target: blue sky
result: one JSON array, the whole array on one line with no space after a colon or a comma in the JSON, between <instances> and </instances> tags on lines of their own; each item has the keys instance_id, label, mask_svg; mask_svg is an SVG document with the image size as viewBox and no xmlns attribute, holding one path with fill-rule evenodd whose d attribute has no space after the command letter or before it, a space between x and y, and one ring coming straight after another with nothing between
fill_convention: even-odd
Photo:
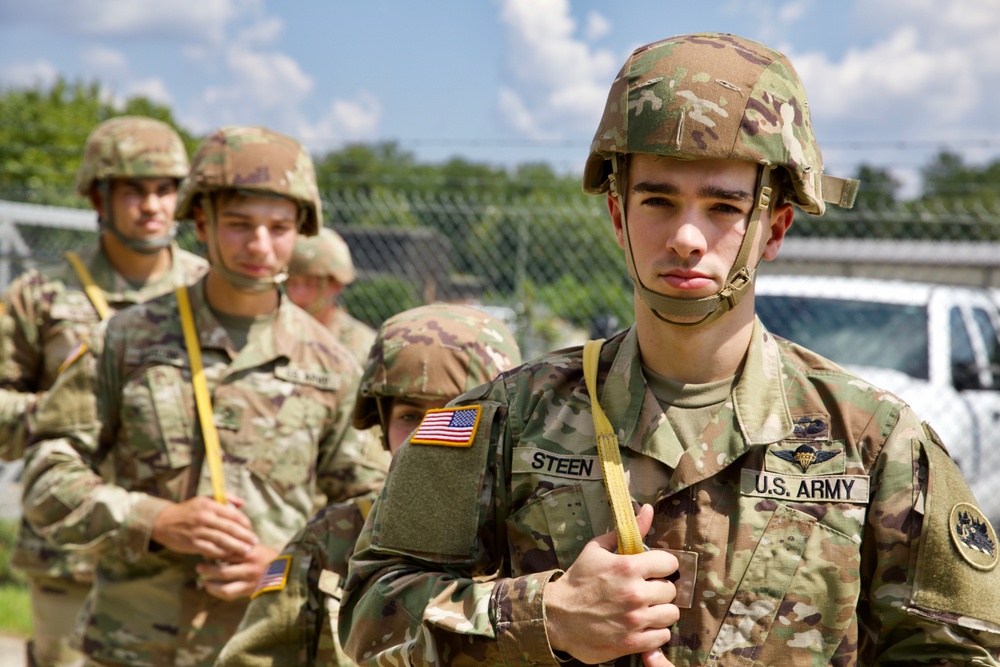
<instances>
[{"instance_id":1,"label":"blue sky","mask_svg":"<svg viewBox=\"0 0 1000 667\"><path fill-rule=\"evenodd\" d=\"M920 166L942 146L958 151L975 164L1000 155L1000 39L1000 5L992 0L687 0L422 0L308 0L0 0L0 86L20 86L51 82L57 75L101 83L110 98L141 93L171 106L180 122L199 134L226 123L263 124L296 136L317 152L349 142L393 140L425 161L438 161L453 155L505 165L542 160L561 170L580 171L612 77L633 48L671 35L696 31L734 32L787 52L807 84L814 123L830 173L848 175L862 162L889 167L909 184L915 183Z\"/></svg>"}]
</instances>

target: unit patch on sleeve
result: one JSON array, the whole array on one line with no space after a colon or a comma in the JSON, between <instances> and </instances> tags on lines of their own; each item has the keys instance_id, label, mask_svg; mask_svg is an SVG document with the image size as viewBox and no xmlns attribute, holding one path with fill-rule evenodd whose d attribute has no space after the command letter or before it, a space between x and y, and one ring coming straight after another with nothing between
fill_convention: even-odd
<instances>
[{"instance_id":1,"label":"unit patch on sleeve","mask_svg":"<svg viewBox=\"0 0 1000 667\"><path fill-rule=\"evenodd\" d=\"M428 410L420 424L409 440L410 444L425 444L458 447L470 447L474 439L478 426L482 408L478 405Z\"/></svg>"},{"instance_id":2,"label":"unit patch on sleeve","mask_svg":"<svg viewBox=\"0 0 1000 667\"><path fill-rule=\"evenodd\" d=\"M250 597L253 599L262 593L269 591L278 591L283 590L286 585L292 557L291 555L285 555L279 557L272 561L261 577L254 591Z\"/></svg>"},{"instance_id":3,"label":"unit patch on sleeve","mask_svg":"<svg viewBox=\"0 0 1000 667\"><path fill-rule=\"evenodd\" d=\"M862 475L827 475L807 476L787 474L779 474L744 468L741 473L741 491L742 495L800 502L841 502L861 504L867 504L869 499L869 477Z\"/></svg>"},{"instance_id":4,"label":"unit patch on sleeve","mask_svg":"<svg viewBox=\"0 0 1000 667\"><path fill-rule=\"evenodd\" d=\"M976 506L963 502L955 505L950 513L949 528L952 540L963 559L976 569L988 571L997 566L1000 554L997 549L997 536L989 521Z\"/></svg>"}]
</instances>

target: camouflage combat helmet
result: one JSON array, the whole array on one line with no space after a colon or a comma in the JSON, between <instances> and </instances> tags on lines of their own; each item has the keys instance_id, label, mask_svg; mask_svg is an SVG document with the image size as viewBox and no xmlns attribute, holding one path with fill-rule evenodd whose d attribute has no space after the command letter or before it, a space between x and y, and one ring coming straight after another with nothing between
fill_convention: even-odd
<instances>
[{"instance_id":1,"label":"camouflage combat helmet","mask_svg":"<svg viewBox=\"0 0 1000 667\"><path fill-rule=\"evenodd\" d=\"M294 139L262 127L244 127L232 126L218 129L201 144L194 156L190 172L180 186L176 215L177 219L193 219L196 203L205 211L210 241L207 256L210 265L235 287L249 291L266 291L288 278L284 271L272 277L249 277L232 270L214 257L212 249L215 233L215 206L210 195L224 190L235 191L250 195L284 197L296 203L299 211L298 230L303 235L315 235L321 226L321 205L312 161L307 151Z\"/></svg>"},{"instance_id":2,"label":"camouflage combat helmet","mask_svg":"<svg viewBox=\"0 0 1000 667\"><path fill-rule=\"evenodd\" d=\"M103 122L92 131L86 142L83 159L77 173L76 190L81 196L88 196L95 183L114 178L169 178L182 179L187 175L189 166L187 153L182 141L175 130L166 123L151 118L131 116L120 116Z\"/></svg>"},{"instance_id":3,"label":"camouflage combat helmet","mask_svg":"<svg viewBox=\"0 0 1000 667\"><path fill-rule=\"evenodd\" d=\"M801 80L785 56L761 44L732 35L708 33L679 36L641 47L632 53L614 81L584 169L583 190L591 195L610 191L619 201L624 218L625 170L620 168L624 155L638 153L687 159L719 158L753 162L760 165L755 207L747 226L744 242L724 289L717 295L700 299L679 299L659 294L643 286L635 271L627 225L623 225L629 271L645 303L662 319L677 324L659 313L671 316L704 316L692 325L711 321L735 306L752 282L755 267L749 267L750 253L760 216L770 203L770 178L772 169L783 172L787 200L811 214L822 215L827 202L852 207L858 182L823 175L822 157L813 132L805 91Z\"/></svg>"},{"instance_id":4,"label":"camouflage combat helmet","mask_svg":"<svg viewBox=\"0 0 1000 667\"><path fill-rule=\"evenodd\" d=\"M187 152L180 137L170 125L152 118L133 116L121 116L107 120L96 127L88 137L76 179L76 191L83 196L89 196L95 187L99 187L103 202L108 202L110 195L110 180L117 178L173 178L179 181L187 175L189 167ZM109 204L104 204L105 214L99 217L99 224L102 230L112 232L126 247L141 253L152 254L169 245L173 236L142 239L127 237L114 225Z\"/></svg>"},{"instance_id":5,"label":"camouflage combat helmet","mask_svg":"<svg viewBox=\"0 0 1000 667\"><path fill-rule=\"evenodd\" d=\"M312 161L307 151L294 139L262 127L224 127L211 134L199 147L194 157L190 173L183 182L178 195L177 219L193 219L193 208L198 196L226 189L239 190L252 194L279 195L295 201L300 207L300 232L306 235L318 234L322 217L321 205Z\"/></svg>"},{"instance_id":6,"label":"camouflage combat helmet","mask_svg":"<svg viewBox=\"0 0 1000 667\"><path fill-rule=\"evenodd\" d=\"M323 227L315 237L301 237L297 239L293 256L289 266L289 274L322 277L332 277L341 285L348 285L355 280L356 274L349 249L343 238L331 229Z\"/></svg>"},{"instance_id":7,"label":"camouflage combat helmet","mask_svg":"<svg viewBox=\"0 0 1000 667\"><path fill-rule=\"evenodd\" d=\"M446 304L435 304L407 310L390 318L380 327L366 363L353 416L354 428L367 429L379 423L379 398L403 397L421 400L450 400L520 363L520 352L516 342L505 324L497 318L471 307Z\"/></svg>"}]
</instances>

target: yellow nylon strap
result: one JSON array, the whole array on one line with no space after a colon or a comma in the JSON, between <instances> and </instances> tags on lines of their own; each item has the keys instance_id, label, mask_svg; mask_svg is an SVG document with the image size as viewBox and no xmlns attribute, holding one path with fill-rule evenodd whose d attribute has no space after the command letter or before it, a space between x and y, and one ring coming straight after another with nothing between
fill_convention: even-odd
<instances>
[{"instance_id":1,"label":"yellow nylon strap","mask_svg":"<svg viewBox=\"0 0 1000 667\"><path fill-rule=\"evenodd\" d=\"M218 434L213 419L213 412L202 363L199 343L186 287L182 286L176 289L176 293L184 337L191 365L192 382L205 448L205 452L214 499L223 504L227 503L224 485L222 455Z\"/></svg>"},{"instance_id":2,"label":"yellow nylon strap","mask_svg":"<svg viewBox=\"0 0 1000 667\"><path fill-rule=\"evenodd\" d=\"M65 258L69 261L82 284L85 292L98 314L101 320L106 320L110 317L111 312L103 292L96 284L92 276L86 266L78 255L74 251L69 251L64 254Z\"/></svg>"},{"instance_id":3,"label":"yellow nylon strap","mask_svg":"<svg viewBox=\"0 0 1000 667\"><path fill-rule=\"evenodd\" d=\"M598 400L597 385L597 374L600 350L604 340L589 340L584 346L584 376L591 402L596 441L606 488L614 516L618 539L618 552L622 554L638 554L644 551L643 545L624 474L617 437Z\"/></svg>"}]
</instances>

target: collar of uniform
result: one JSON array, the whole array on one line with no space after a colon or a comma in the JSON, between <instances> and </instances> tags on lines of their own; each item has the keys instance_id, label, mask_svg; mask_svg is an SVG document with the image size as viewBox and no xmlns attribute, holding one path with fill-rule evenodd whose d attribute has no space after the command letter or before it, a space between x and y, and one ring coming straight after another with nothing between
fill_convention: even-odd
<instances>
[{"instance_id":1,"label":"collar of uniform","mask_svg":"<svg viewBox=\"0 0 1000 667\"><path fill-rule=\"evenodd\" d=\"M86 264L92 275L96 284L105 292L105 297L110 304L131 304L144 302L168 292L174 286L188 283L185 268L178 260L180 248L173 240L169 246L172 259L171 268L160 277L143 285L140 289L133 288L125 278L115 270L99 242L79 253L82 261Z\"/></svg>"},{"instance_id":2,"label":"collar of uniform","mask_svg":"<svg viewBox=\"0 0 1000 667\"><path fill-rule=\"evenodd\" d=\"M233 360L226 374L260 366L278 358L286 358L291 356L291 346L300 334L301 327L296 327L292 308L283 296L279 296L279 309L270 335L256 337L248 341L245 347L236 354L232 353L233 344L224 327L218 322L207 302L205 295L205 277L202 277L197 283L187 288L201 347L226 350Z\"/></svg>"},{"instance_id":3,"label":"collar of uniform","mask_svg":"<svg viewBox=\"0 0 1000 667\"><path fill-rule=\"evenodd\" d=\"M747 445L759 445L777 442L790 436L793 432L794 426L787 402L780 351L774 338L764 327L759 318L755 318L751 339L743 369L732 395L734 412Z\"/></svg>"},{"instance_id":4,"label":"collar of uniform","mask_svg":"<svg viewBox=\"0 0 1000 667\"><path fill-rule=\"evenodd\" d=\"M612 344L602 351L602 360L606 359L605 353L614 354L611 367L600 391L601 403L622 444L637 452L656 458L672 468L679 464L683 449L677 442L671 446L651 446L650 437L677 440L658 403L646 384L641 368L637 334L633 326L624 334L616 350ZM757 319L755 323L744 367L732 395L732 411L741 431L737 438L744 442L732 454L737 457L748 446L776 442L788 437L793 431L792 419L785 396L780 354L775 340ZM726 449L732 449L738 443L732 442Z\"/></svg>"}]
</instances>

